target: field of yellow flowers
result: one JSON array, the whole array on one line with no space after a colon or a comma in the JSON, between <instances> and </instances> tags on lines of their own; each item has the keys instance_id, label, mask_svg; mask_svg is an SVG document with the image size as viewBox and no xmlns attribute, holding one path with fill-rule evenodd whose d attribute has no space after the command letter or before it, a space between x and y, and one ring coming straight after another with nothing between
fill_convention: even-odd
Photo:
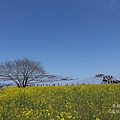
<instances>
[{"instance_id":1,"label":"field of yellow flowers","mask_svg":"<svg viewBox=\"0 0 120 120\"><path fill-rule=\"evenodd\" d=\"M102 84L100 85L91 85L61 86L37 86L22 88L13 87L5 88L4 90L0 90L0 120L120 120L120 84L112 84L110 85L106 84Z\"/></svg>"}]
</instances>

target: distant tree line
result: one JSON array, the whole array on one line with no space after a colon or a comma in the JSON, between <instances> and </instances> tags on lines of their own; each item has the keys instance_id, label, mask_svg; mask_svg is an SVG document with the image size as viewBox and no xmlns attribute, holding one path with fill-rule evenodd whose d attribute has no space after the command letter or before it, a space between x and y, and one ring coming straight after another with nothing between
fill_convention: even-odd
<instances>
[{"instance_id":1,"label":"distant tree line","mask_svg":"<svg viewBox=\"0 0 120 120\"><path fill-rule=\"evenodd\" d=\"M102 77L103 78L102 83L109 83L107 84L112 83L120 83L120 80L117 80L111 75L98 74L94 77Z\"/></svg>"}]
</instances>

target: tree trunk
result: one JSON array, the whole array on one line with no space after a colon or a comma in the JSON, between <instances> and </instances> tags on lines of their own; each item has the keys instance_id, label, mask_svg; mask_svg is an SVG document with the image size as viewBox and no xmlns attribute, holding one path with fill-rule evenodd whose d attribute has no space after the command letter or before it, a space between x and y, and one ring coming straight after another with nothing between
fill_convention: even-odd
<instances>
[{"instance_id":1,"label":"tree trunk","mask_svg":"<svg viewBox=\"0 0 120 120\"><path fill-rule=\"evenodd\" d=\"M22 87L17 83L16 83L19 88Z\"/></svg>"},{"instance_id":2,"label":"tree trunk","mask_svg":"<svg viewBox=\"0 0 120 120\"><path fill-rule=\"evenodd\" d=\"M26 87L27 86L28 78L24 80L23 85L22 87Z\"/></svg>"}]
</instances>

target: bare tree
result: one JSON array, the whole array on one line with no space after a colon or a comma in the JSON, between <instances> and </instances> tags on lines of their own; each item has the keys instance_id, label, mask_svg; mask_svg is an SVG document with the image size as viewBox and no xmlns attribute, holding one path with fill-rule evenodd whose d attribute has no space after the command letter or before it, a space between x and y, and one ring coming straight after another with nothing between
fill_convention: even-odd
<instances>
[{"instance_id":1,"label":"bare tree","mask_svg":"<svg viewBox=\"0 0 120 120\"><path fill-rule=\"evenodd\" d=\"M20 87L26 87L28 82L38 78L42 75L46 73L43 67L40 62L32 61L26 58L22 58L24 59L19 59L12 61L8 61L0 64L0 77L6 79L13 80L19 88Z\"/></svg>"}]
</instances>

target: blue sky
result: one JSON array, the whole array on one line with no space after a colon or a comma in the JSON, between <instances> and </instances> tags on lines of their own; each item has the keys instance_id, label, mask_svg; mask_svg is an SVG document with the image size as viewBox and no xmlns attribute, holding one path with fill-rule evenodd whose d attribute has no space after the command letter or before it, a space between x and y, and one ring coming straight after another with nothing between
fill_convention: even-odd
<instances>
[{"instance_id":1,"label":"blue sky","mask_svg":"<svg viewBox=\"0 0 120 120\"><path fill-rule=\"evenodd\" d=\"M98 73L110 74L114 76L120 77L120 22L120 0L1 0L0 3L0 62L3 62L7 60L13 60L19 58L29 58L29 59L42 62L42 64L47 72L47 73L59 75L67 77L77 77L81 78L92 77Z\"/></svg>"}]
</instances>

